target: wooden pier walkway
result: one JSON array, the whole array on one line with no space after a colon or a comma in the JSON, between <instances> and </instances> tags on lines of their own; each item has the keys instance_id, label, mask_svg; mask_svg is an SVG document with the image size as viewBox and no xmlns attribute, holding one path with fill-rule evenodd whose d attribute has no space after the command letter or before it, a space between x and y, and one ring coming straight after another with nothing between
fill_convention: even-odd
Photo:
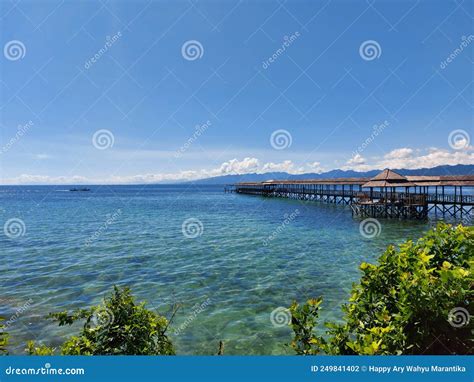
<instances>
[{"instance_id":1,"label":"wooden pier walkway","mask_svg":"<svg viewBox=\"0 0 474 382\"><path fill-rule=\"evenodd\" d=\"M353 215L367 217L403 218L410 219L425 219L430 211L443 214L447 214L453 217L467 215L472 217L474 212L474 176L403 176L387 169L372 178L346 178L303 180L294 181L290 180L271 180L263 182L242 182L225 188L226 192L232 192L270 197L278 197L350 205L352 209Z\"/></svg>"}]
</instances>

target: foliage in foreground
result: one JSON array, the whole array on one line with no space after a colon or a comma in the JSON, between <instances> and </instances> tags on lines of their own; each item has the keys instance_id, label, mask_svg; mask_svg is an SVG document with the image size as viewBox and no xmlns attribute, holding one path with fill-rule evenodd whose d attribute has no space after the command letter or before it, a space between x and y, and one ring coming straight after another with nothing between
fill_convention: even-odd
<instances>
[{"instance_id":1,"label":"foliage in foreground","mask_svg":"<svg viewBox=\"0 0 474 382\"><path fill-rule=\"evenodd\" d=\"M6 347L8 343L8 334L3 330L5 330L5 326L6 325L2 324L3 320L3 317L0 316L0 355L2 354L6 354Z\"/></svg>"},{"instance_id":2,"label":"foliage in foreground","mask_svg":"<svg viewBox=\"0 0 474 382\"><path fill-rule=\"evenodd\" d=\"M327 329L325 337L314 334L322 298L309 300L301 306L294 302L290 309L292 316L291 326L294 332L294 339L291 344L296 353L302 355L327 354L334 355L381 354L468 354L473 352L472 324L468 317L473 314L473 276L471 268L474 262L474 227L453 226L441 223L417 242L408 241L396 248L390 245L378 261L378 265L362 263L360 267L363 273L359 283L354 284L349 302L343 306L343 323L326 323Z\"/></svg>"},{"instance_id":3,"label":"foliage in foreground","mask_svg":"<svg viewBox=\"0 0 474 382\"><path fill-rule=\"evenodd\" d=\"M83 328L79 335L71 337L64 342L60 349L60 354L65 355L170 355L175 354L173 346L166 334L169 323L166 318L145 308L145 303L136 304L128 288L122 288L114 287L113 295L105 299L103 304L87 309L82 309L69 313L67 311L49 314L49 317L58 322L59 326L70 325L79 320L84 320ZM56 349L42 345L38 346L31 340L27 346L27 353L31 355L48 355L56 353Z\"/></svg>"}]
</instances>

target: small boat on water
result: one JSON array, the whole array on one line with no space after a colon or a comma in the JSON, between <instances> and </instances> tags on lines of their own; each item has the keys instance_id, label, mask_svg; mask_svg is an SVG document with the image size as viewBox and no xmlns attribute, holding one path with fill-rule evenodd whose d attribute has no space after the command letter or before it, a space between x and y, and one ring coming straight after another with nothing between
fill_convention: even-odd
<instances>
[{"instance_id":1,"label":"small boat on water","mask_svg":"<svg viewBox=\"0 0 474 382\"><path fill-rule=\"evenodd\" d=\"M68 190L71 192L86 192L91 190L88 188L73 188Z\"/></svg>"}]
</instances>

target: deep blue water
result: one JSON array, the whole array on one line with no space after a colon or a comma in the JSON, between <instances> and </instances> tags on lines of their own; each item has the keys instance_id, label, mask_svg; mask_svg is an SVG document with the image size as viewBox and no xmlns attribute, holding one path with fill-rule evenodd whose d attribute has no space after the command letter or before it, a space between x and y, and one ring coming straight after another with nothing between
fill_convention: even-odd
<instances>
[{"instance_id":1,"label":"deep blue water","mask_svg":"<svg viewBox=\"0 0 474 382\"><path fill-rule=\"evenodd\" d=\"M169 316L173 303L182 304L174 321L171 335L179 354L212 354L217 351L219 339L224 341L226 354L282 354L288 352L286 345L291 339L290 328L273 326L270 315L276 308L289 306L293 300L303 301L308 298L322 295L324 299L322 320L337 319L341 316L339 306L347 297L351 283L359 278L358 265L363 261L374 261L389 243L397 243L408 238L417 238L435 222L409 222L381 220L381 233L373 238L364 238L359 231L360 220L353 218L349 207L223 193L222 186L90 186L91 192L68 192L69 187L61 186L24 187L0 187L0 222L3 227L12 218L21 219L20 237L9 237L1 231L0 296L0 315L11 319L7 329L11 336L10 353L22 353L27 340L32 339L48 344L58 344L71 332L71 328L60 328L44 319L48 312L97 305L114 284L129 285L139 300L146 300L149 307ZM188 219L197 219L197 238L185 237L181 225ZM191 225L188 235L194 235Z\"/></svg>"}]
</instances>

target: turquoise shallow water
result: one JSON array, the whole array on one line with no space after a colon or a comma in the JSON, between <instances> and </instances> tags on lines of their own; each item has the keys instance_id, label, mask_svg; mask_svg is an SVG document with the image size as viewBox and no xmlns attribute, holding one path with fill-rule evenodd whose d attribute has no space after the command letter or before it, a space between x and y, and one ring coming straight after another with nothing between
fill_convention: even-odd
<instances>
[{"instance_id":1,"label":"turquoise shallow water","mask_svg":"<svg viewBox=\"0 0 474 382\"><path fill-rule=\"evenodd\" d=\"M223 187L200 186L92 186L90 192L67 192L68 187L60 186L38 187L0 187L0 213L2 227L10 218L20 218L24 223L24 234L16 239L0 234L2 260L0 264L0 315L11 319L7 330L11 335L10 353L21 354L27 340L31 339L50 344L59 344L71 330L50 324L44 317L48 312L83 307L98 303L114 284L129 285L139 300L146 300L149 307L169 316L173 303L182 305L174 321L171 336L180 354L214 354L220 340L224 340L226 354L284 354L290 352L286 346L292 337L289 328L275 326L269 317L276 308L289 306L293 300L303 301L308 298L322 295L324 300L322 320L341 318L339 306L347 297L351 283L359 278L358 265L363 261L374 261L388 244L419 237L434 221L422 222L381 221L381 233L372 239L364 238L359 231L359 220L352 218L349 207L223 193ZM183 235L182 224L188 219L198 219L196 238ZM190 226L186 234L193 237L196 232Z\"/></svg>"}]
</instances>

